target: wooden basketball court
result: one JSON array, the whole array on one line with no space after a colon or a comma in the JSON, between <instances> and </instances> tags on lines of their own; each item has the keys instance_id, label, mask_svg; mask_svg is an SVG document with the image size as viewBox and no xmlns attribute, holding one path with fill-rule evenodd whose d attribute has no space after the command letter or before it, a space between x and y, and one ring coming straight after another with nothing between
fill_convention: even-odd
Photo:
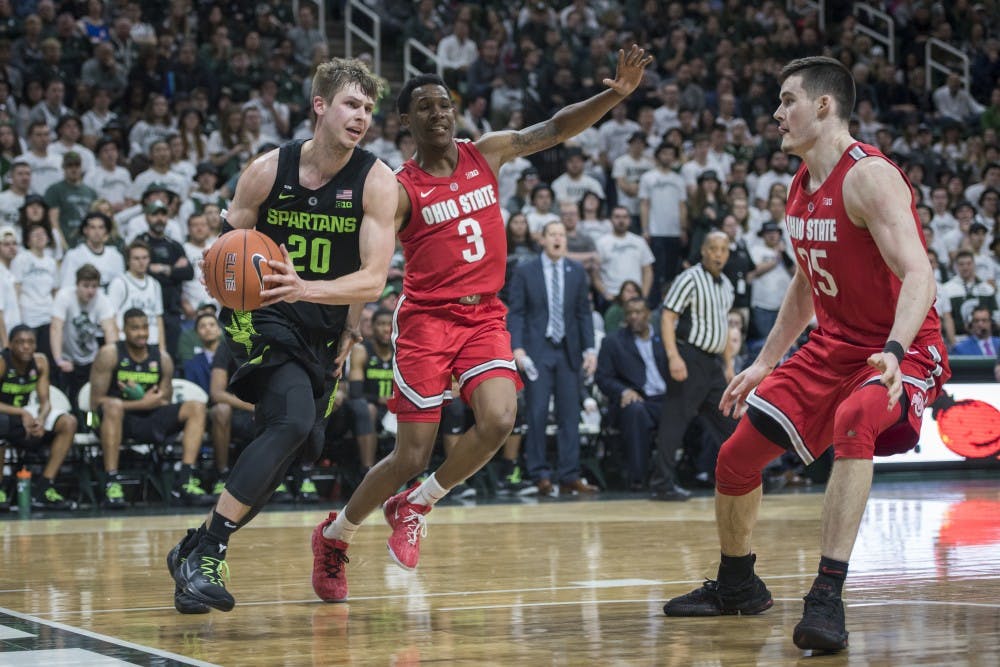
<instances>
[{"instance_id":1,"label":"wooden basketball court","mask_svg":"<svg viewBox=\"0 0 1000 667\"><path fill-rule=\"evenodd\" d=\"M17 521L4 519L0 589L0 665L377 665L467 664L472 665L999 665L1000 657L1000 490L995 477L964 481L877 483L862 528L847 584L849 651L833 656L810 656L794 647L790 638L816 567L820 493L783 494L766 497L756 541L759 571L775 597L775 606L760 617L670 620L662 615L662 603L713 576L718 557L711 498L702 497L681 505L637 499L592 501L544 500L526 504L439 507L430 515L420 568L411 574L396 567L385 553L387 528L379 515L369 518L350 551L351 602L342 605L318 602L311 591L309 535L322 510L265 512L233 538L229 558L236 609L188 617L175 613L164 556L197 516L136 516Z\"/></svg>"}]
</instances>

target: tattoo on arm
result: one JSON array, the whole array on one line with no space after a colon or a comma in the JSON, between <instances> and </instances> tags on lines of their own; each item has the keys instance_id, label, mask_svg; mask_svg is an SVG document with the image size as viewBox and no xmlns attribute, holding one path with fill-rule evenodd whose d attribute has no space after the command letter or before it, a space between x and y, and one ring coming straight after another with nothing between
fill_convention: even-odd
<instances>
[{"instance_id":1,"label":"tattoo on arm","mask_svg":"<svg viewBox=\"0 0 1000 667\"><path fill-rule=\"evenodd\" d=\"M512 144L519 155L529 154L543 150L556 144L558 135L555 125L550 120L537 124L518 132L514 136Z\"/></svg>"}]
</instances>

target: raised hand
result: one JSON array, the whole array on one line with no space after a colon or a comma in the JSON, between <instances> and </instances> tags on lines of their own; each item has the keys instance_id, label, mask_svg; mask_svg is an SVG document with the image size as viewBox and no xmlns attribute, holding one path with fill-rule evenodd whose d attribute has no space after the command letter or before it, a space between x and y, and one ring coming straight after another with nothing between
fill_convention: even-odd
<instances>
[{"instance_id":1,"label":"raised hand","mask_svg":"<svg viewBox=\"0 0 1000 667\"><path fill-rule=\"evenodd\" d=\"M636 89L641 81L645 69L653 60L653 55L647 55L643 49L634 44L627 53L624 49L619 49L616 76L614 80L606 78L603 81L604 85L612 89L623 97L628 95Z\"/></svg>"}]
</instances>

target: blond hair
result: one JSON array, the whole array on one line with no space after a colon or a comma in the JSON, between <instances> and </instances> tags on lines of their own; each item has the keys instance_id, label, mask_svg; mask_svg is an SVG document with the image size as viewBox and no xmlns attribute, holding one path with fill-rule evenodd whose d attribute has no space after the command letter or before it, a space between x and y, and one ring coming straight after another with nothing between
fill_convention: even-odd
<instances>
[{"instance_id":1,"label":"blond hair","mask_svg":"<svg viewBox=\"0 0 1000 667\"><path fill-rule=\"evenodd\" d=\"M375 101L380 97L384 84L382 79L371 72L365 63L358 59L334 58L321 64L317 68L312 81L312 96L319 96L329 103L337 93L351 84L357 84L363 93Z\"/></svg>"}]
</instances>

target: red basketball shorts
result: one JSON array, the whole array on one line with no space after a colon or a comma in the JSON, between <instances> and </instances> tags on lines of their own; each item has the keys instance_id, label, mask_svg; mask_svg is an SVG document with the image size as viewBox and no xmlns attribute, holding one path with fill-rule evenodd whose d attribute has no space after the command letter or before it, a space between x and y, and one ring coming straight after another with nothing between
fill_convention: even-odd
<instances>
[{"instance_id":1,"label":"red basketball shorts","mask_svg":"<svg viewBox=\"0 0 1000 667\"><path fill-rule=\"evenodd\" d=\"M394 313L392 339L395 351L393 363L394 394L388 406L401 422L439 422L442 403L451 399L452 376L457 380L463 400L470 404L472 392L485 380L494 377L510 377L519 391L523 385L514 363L509 334L505 322L507 308L496 296L484 297L479 304L467 305L455 302L419 303L402 295Z\"/></svg>"},{"instance_id":2,"label":"red basketball shorts","mask_svg":"<svg viewBox=\"0 0 1000 667\"><path fill-rule=\"evenodd\" d=\"M855 346L814 334L803 347L767 377L747 398L747 403L772 418L787 434L795 451L807 465L833 444L835 417L838 407L854 392L867 385L880 382L881 372L865 363L870 355L882 350ZM905 452L917 445L924 408L935 401L950 373L946 360L942 358L943 342L936 345L911 345L900 365L905 396L900 401L907 413L905 417L879 434L875 442L875 456L884 456Z\"/></svg>"}]
</instances>

